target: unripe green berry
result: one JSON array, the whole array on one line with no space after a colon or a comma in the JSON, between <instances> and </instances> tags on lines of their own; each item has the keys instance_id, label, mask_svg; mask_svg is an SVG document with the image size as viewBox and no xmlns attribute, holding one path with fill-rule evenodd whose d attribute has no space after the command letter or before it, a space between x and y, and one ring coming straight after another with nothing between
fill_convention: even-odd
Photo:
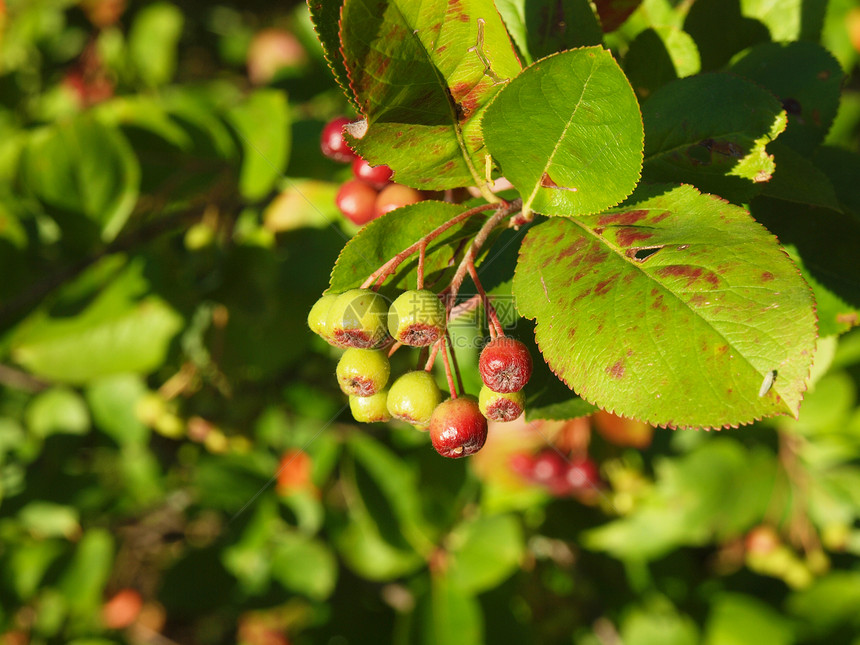
<instances>
[{"instance_id":1,"label":"unripe green berry","mask_svg":"<svg viewBox=\"0 0 860 645\"><path fill-rule=\"evenodd\" d=\"M430 290L409 290L399 296L392 304L388 313L388 325L389 333L398 341L405 345L421 347L431 345L445 333L447 313L444 305L435 293Z\"/></svg>"},{"instance_id":2,"label":"unripe green berry","mask_svg":"<svg viewBox=\"0 0 860 645\"><path fill-rule=\"evenodd\" d=\"M489 419L501 422L509 422L514 420L522 414L525 404L525 395L523 390L509 393L498 393L483 385L479 393L479 407L482 414Z\"/></svg>"},{"instance_id":3,"label":"unripe green berry","mask_svg":"<svg viewBox=\"0 0 860 645\"><path fill-rule=\"evenodd\" d=\"M387 404L388 410L393 417L411 424L422 429L428 426L434 409L438 406L442 399L442 394L432 375L425 371L420 370L406 373L398 378L390 387Z\"/></svg>"},{"instance_id":4,"label":"unripe green berry","mask_svg":"<svg viewBox=\"0 0 860 645\"><path fill-rule=\"evenodd\" d=\"M332 307L338 296L337 294L326 294L321 297L312 307L308 315L308 324L311 330L328 342L332 342L330 332L328 328L328 316Z\"/></svg>"},{"instance_id":5,"label":"unripe green berry","mask_svg":"<svg viewBox=\"0 0 860 645\"><path fill-rule=\"evenodd\" d=\"M382 389L387 384L390 372L390 365L386 352L381 350L348 348L344 353L337 365L336 372L337 379L341 389L344 393L351 396L368 397L373 395Z\"/></svg>"},{"instance_id":6,"label":"unripe green berry","mask_svg":"<svg viewBox=\"0 0 860 645\"><path fill-rule=\"evenodd\" d=\"M354 347L367 349L381 346L388 338L386 319L388 307L384 298L374 291L367 289L352 289L338 296L332 305L327 318L326 325L334 344L345 347Z\"/></svg>"},{"instance_id":7,"label":"unripe green berry","mask_svg":"<svg viewBox=\"0 0 860 645\"><path fill-rule=\"evenodd\" d=\"M353 416L356 421L365 423L384 422L388 421L392 418L387 408L388 390L384 389L371 396L365 397L349 396L350 408Z\"/></svg>"}]
</instances>

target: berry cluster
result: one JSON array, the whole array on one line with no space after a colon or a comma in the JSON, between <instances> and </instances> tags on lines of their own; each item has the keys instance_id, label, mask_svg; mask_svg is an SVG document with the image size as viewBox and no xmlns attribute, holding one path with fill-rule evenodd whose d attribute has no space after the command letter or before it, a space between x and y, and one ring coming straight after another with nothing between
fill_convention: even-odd
<instances>
[{"instance_id":1,"label":"berry cluster","mask_svg":"<svg viewBox=\"0 0 860 645\"><path fill-rule=\"evenodd\" d=\"M349 396L350 407L355 420L362 422L379 422L397 419L429 432L433 447L443 456L457 458L473 454L482 448L487 438L487 419L509 422L521 415L524 407L523 387L531 376L532 364L527 348L521 342L499 335L483 349L479 366L484 385L478 398L466 395L458 396L451 368L454 358L449 346L447 323L450 312L438 295L427 289L407 290L388 306L384 298L372 289L360 288L337 294L324 294L311 309L308 318L310 328L332 345L346 349L336 367L337 380L342 391ZM405 373L388 385L391 372L389 355L402 346L422 348L429 354L423 368ZM443 401L443 394L431 373L433 362L441 349L452 398Z\"/></svg>"},{"instance_id":2,"label":"berry cluster","mask_svg":"<svg viewBox=\"0 0 860 645\"><path fill-rule=\"evenodd\" d=\"M325 156L337 162L351 164L354 178L344 183L340 188L336 197L336 204L339 209L349 220L358 225L363 225L396 208L423 200L422 194L413 188L392 182L392 170L386 165L372 166L352 150L344 138L343 129L351 121L345 117L339 117L329 122L324 128L321 136L320 147Z\"/></svg>"},{"instance_id":3,"label":"berry cluster","mask_svg":"<svg viewBox=\"0 0 860 645\"><path fill-rule=\"evenodd\" d=\"M599 489L601 482L597 464L586 456L568 460L554 448L547 448L535 454L518 453L512 456L510 463L511 469L530 483L544 487L554 496L576 496L590 493Z\"/></svg>"}]
</instances>

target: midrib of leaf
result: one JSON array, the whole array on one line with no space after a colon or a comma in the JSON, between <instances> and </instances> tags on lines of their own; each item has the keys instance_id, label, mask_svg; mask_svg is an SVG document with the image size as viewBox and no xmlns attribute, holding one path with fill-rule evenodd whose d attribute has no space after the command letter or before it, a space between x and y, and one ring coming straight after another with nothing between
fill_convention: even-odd
<instances>
[{"instance_id":1,"label":"midrib of leaf","mask_svg":"<svg viewBox=\"0 0 860 645\"><path fill-rule=\"evenodd\" d=\"M548 173L548 169L552 164L554 157L566 135L581 104L587 89L588 85L593 77L595 68L596 61L592 61L592 67L582 88L580 96L567 122L546 163L528 199L524 201L522 210L527 215L531 210L531 205L540 187L543 176Z\"/></svg>"},{"instance_id":2,"label":"midrib of leaf","mask_svg":"<svg viewBox=\"0 0 860 645\"><path fill-rule=\"evenodd\" d=\"M454 131L457 142L469 171L475 181L475 185L479 187L485 187L483 179L481 178L473 164L460 127L456 115L456 110L452 103L449 93L445 91L448 86L444 79L441 75L436 64L419 37L415 29L411 29L411 35L418 43L427 60L430 64L433 70L439 86L446 95L446 103L449 108L449 115ZM396 1L391 3L394 7L399 15L403 23L412 28L400 9L399 5ZM422 1L419 5L418 14L420 15L425 3Z\"/></svg>"},{"instance_id":3,"label":"midrib of leaf","mask_svg":"<svg viewBox=\"0 0 860 645\"><path fill-rule=\"evenodd\" d=\"M758 371L740 350L739 350L703 316L675 293L667 288L645 271L643 266L627 257L619 248L597 234L587 225L575 217L567 217L600 244L608 248L629 265L634 267L652 283L656 285L660 290L671 295L677 301L681 303L727 344L745 363L764 378L765 374ZM793 414L793 412L785 402L785 397L781 396L783 407ZM666 209L642 208L640 210L653 211L660 210L661 212ZM773 387L780 395L783 391L777 388L778 378ZM650 229L654 230L654 227L636 226L631 228ZM766 332L759 330L762 334Z\"/></svg>"}]
</instances>

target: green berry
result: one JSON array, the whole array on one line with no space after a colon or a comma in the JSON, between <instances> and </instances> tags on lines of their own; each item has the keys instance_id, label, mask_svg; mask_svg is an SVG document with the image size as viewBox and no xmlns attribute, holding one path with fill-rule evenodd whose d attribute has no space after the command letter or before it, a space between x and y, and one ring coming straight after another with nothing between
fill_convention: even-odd
<instances>
[{"instance_id":1,"label":"green berry","mask_svg":"<svg viewBox=\"0 0 860 645\"><path fill-rule=\"evenodd\" d=\"M337 379L341 389L344 393L351 396L366 397L372 396L383 388L387 384L390 372L390 366L386 351L370 349L348 348L344 353L337 365L336 372Z\"/></svg>"},{"instance_id":2,"label":"green berry","mask_svg":"<svg viewBox=\"0 0 860 645\"><path fill-rule=\"evenodd\" d=\"M438 406L442 399L442 394L432 375L428 372L419 370L406 373L398 378L390 387L387 405L391 416L420 428L427 428L434 409Z\"/></svg>"},{"instance_id":3,"label":"green berry","mask_svg":"<svg viewBox=\"0 0 860 645\"><path fill-rule=\"evenodd\" d=\"M482 414L489 419L501 422L509 422L514 420L520 416L524 410L525 400L525 393L521 390L510 393L501 393L495 392L485 385L483 385L479 393L479 407Z\"/></svg>"},{"instance_id":4,"label":"green berry","mask_svg":"<svg viewBox=\"0 0 860 645\"><path fill-rule=\"evenodd\" d=\"M392 304L388 313L388 328L391 335L398 341L405 345L421 347L431 345L445 333L447 314L444 304L434 292L427 290L410 290L400 295Z\"/></svg>"},{"instance_id":5,"label":"green berry","mask_svg":"<svg viewBox=\"0 0 860 645\"><path fill-rule=\"evenodd\" d=\"M332 342L328 327L328 316L332 307L338 296L337 294L325 294L313 305L308 315L308 324L311 330L328 342Z\"/></svg>"},{"instance_id":6,"label":"green berry","mask_svg":"<svg viewBox=\"0 0 860 645\"><path fill-rule=\"evenodd\" d=\"M388 390L384 389L371 396L365 397L349 396L350 408L353 416L356 421L365 423L384 422L388 421L392 418L387 408Z\"/></svg>"},{"instance_id":7,"label":"green berry","mask_svg":"<svg viewBox=\"0 0 860 645\"><path fill-rule=\"evenodd\" d=\"M388 308L385 299L377 293L368 289L352 289L338 296L332 305L327 318L326 325L335 345L346 347L354 347L367 349L380 346L387 340L388 336L385 322Z\"/></svg>"}]
</instances>

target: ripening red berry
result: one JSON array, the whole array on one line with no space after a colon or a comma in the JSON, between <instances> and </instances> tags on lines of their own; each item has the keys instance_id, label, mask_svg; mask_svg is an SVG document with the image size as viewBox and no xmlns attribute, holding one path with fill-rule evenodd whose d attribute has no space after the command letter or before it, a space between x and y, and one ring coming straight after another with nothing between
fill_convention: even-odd
<instances>
[{"instance_id":1,"label":"ripening red berry","mask_svg":"<svg viewBox=\"0 0 860 645\"><path fill-rule=\"evenodd\" d=\"M494 392L505 393L517 392L525 386L531 376L533 364L528 348L521 342L510 337L502 336L492 341L483 348L479 360L479 370L484 384Z\"/></svg>"},{"instance_id":2,"label":"ripening red berry","mask_svg":"<svg viewBox=\"0 0 860 645\"><path fill-rule=\"evenodd\" d=\"M122 629L134 623L140 613L143 604L143 600L139 592L130 588L121 589L103 604L101 612L102 624L108 629Z\"/></svg>"},{"instance_id":3,"label":"ripening red berry","mask_svg":"<svg viewBox=\"0 0 860 645\"><path fill-rule=\"evenodd\" d=\"M510 468L514 473L527 480L531 481L533 476L534 463L534 459L532 455L527 453L514 453L510 458L508 463Z\"/></svg>"},{"instance_id":4,"label":"ripening red berry","mask_svg":"<svg viewBox=\"0 0 860 645\"><path fill-rule=\"evenodd\" d=\"M410 187L395 183L392 183L380 191L376 201L376 209L379 216L383 215L397 208L410 204L420 202L423 198L420 192Z\"/></svg>"},{"instance_id":5,"label":"ripening red berry","mask_svg":"<svg viewBox=\"0 0 860 645\"><path fill-rule=\"evenodd\" d=\"M573 461L568 466L564 478L570 489L574 493L596 489L600 486L601 481L598 468L594 461L584 456L583 458Z\"/></svg>"},{"instance_id":6,"label":"ripening red berry","mask_svg":"<svg viewBox=\"0 0 860 645\"><path fill-rule=\"evenodd\" d=\"M335 161L342 163L349 163L358 156L349 146L344 138L343 131L343 127L352 121L345 117L339 117L329 122L323 129L320 142L320 146L323 154L327 157Z\"/></svg>"},{"instance_id":7,"label":"ripening red berry","mask_svg":"<svg viewBox=\"0 0 860 645\"><path fill-rule=\"evenodd\" d=\"M377 191L367 183L359 180L351 180L344 183L340 188L336 197L336 205L346 218L358 225L363 225L377 217L376 203L377 197Z\"/></svg>"},{"instance_id":8,"label":"ripening red berry","mask_svg":"<svg viewBox=\"0 0 860 645\"><path fill-rule=\"evenodd\" d=\"M472 397L465 396L455 399L449 399L438 405L431 416L429 430L432 445L441 456L452 458L461 458L478 452L483 446L487 437L487 419L481 414L477 401Z\"/></svg>"},{"instance_id":9,"label":"ripening red berry","mask_svg":"<svg viewBox=\"0 0 860 645\"><path fill-rule=\"evenodd\" d=\"M381 190L389 184L392 176L392 171L390 167L383 164L375 166L371 166L365 159L358 157L352 161L352 167L353 175L358 179L367 183L377 190Z\"/></svg>"},{"instance_id":10,"label":"ripening red berry","mask_svg":"<svg viewBox=\"0 0 860 645\"><path fill-rule=\"evenodd\" d=\"M548 448L533 457L531 473L531 479L534 483L549 487L555 487L564 477L567 467L567 463L564 457L554 449Z\"/></svg>"}]
</instances>

